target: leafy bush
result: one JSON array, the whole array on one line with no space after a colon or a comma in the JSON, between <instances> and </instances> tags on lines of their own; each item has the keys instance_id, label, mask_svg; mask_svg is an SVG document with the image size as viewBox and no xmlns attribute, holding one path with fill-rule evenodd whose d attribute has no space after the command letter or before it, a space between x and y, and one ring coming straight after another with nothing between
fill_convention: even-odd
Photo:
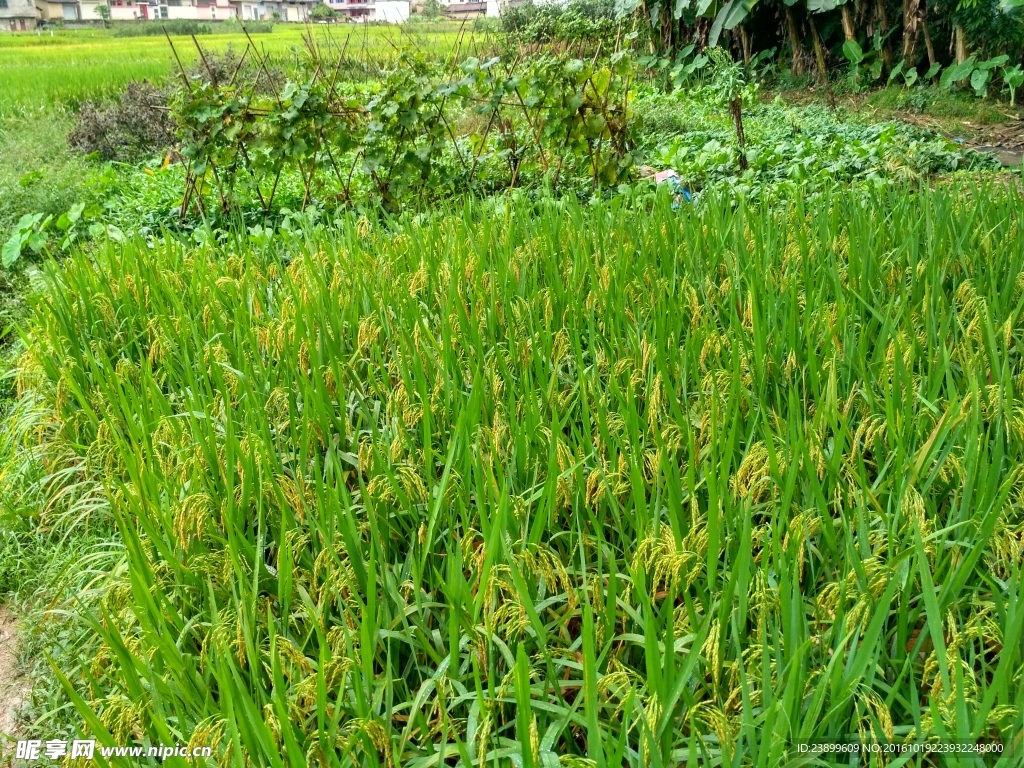
<instances>
[{"instance_id":1,"label":"leafy bush","mask_svg":"<svg viewBox=\"0 0 1024 768\"><path fill-rule=\"evenodd\" d=\"M578 42L583 41L591 45L602 43L606 45L614 42L619 26L615 11L615 4L609 0L574 0L568 4L552 3L536 4L532 2L506 8L502 13L501 22L503 30L522 43Z\"/></svg>"},{"instance_id":2,"label":"leafy bush","mask_svg":"<svg viewBox=\"0 0 1024 768\"><path fill-rule=\"evenodd\" d=\"M182 85L179 78L173 78L169 85L159 86L146 82L130 82L116 100L105 102L86 102L75 116L75 124L68 137L70 148L82 154L96 154L103 159L137 163L163 153L176 142L175 125L169 105L173 95ZM247 62L230 43L224 52L206 51L201 59L186 69L186 77L201 83L229 83L234 76L251 74L253 67L251 57ZM259 79L253 84L255 93L263 94L273 89L272 81L282 78L280 69L264 67L259 70Z\"/></svg>"},{"instance_id":3,"label":"leafy bush","mask_svg":"<svg viewBox=\"0 0 1024 768\"><path fill-rule=\"evenodd\" d=\"M1024 5L1017 0L941 0L938 4L939 9L949 15L950 22L963 27L967 40L972 48L985 52L989 56L1000 54L1008 54L1019 60L1024 44Z\"/></svg>"},{"instance_id":4,"label":"leafy bush","mask_svg":"<svg viewBox=\"0 0 1024 768\"><path fill-rule=\"evenodd\" d=\"M592 193L626 182L634 160L629 90L634 70L628 55L620 52L597 64L567 55L544 55L518 60L516 72L507 71L496 56L484 61L471 56L454 71L441 69L423 54L401 54L395 67L372 88L335 89L322 66L302 72L269 95L238 82L217 84L200 71L190 87L178 90L173 103L183 154L190 162L183 209L226 212L253 205L256 199L267 214L273 210L283 176L301 176L304 186L303 207L318 193L343 200L357 199L390 211L472 191L484 192L526 186L556 188L587 186ZM459 136L452 125L468 114L483 119Z\"/></svg>"},{"instance_id":5,"label":"leafy bush","mask_svg":"<svg viewBox=\"0 0 1024 768\"><path fill-rule=\"evenodd\" d=\"M339 14L324 2L318 2L312 9L308 11L309 18L314 21L330 21L335 19Z\"/></svg>"},{"instance_id":6,"label":"leafy bush","mask_svg":"<svg viewBox=\"0 0 1024 768\"><path fill-rule=\"evenodd\" d=\"M86 103L75 117L75 125L68 138L69 145L73 150L87 154L95 153L103 159L127 162L137 162L162 152L174 143L174 124L166 109L169 90L144 82L130 83L116 102L106 104Z\"/></svg>"},{"instance_id":7,"label":"leafy bush","mask_svg":"<svg viewBox=\"0 0 1024 768\"><path fill-rule=\"evenodd\" d=\"M162 36L166 34L178 36L200 35L211 34L213 30L212 24L186 19L172 19L170 20L115 23L112 27L114 36L121 37Z\"/></svg>"},{"instance_id":8,"label":"leafy bush","mask_svg":"<svg viewBox=\"0 0 1024 768\"><path fill-rule=\"evenodd\" d=\"M273 31L273 21L250 21L240 22L234 19L219 21L201 21L186 19L156 20L114 23L112 26L114 37L163 36L167 34L174 36L182 36L220 34L228 34L234 31L240 32L243 27L249 34L265 34Z\"/></svg>"}]
</instances>

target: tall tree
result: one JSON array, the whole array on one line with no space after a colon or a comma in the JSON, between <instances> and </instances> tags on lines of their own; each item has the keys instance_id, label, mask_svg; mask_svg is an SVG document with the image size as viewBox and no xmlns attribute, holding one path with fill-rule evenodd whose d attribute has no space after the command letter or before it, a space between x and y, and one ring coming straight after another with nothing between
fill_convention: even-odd
<instances>
[{"instance_id":1,"label":"tall tree","mask_svg":"<svg viewBox=\"0 0 1024 768\"><path fill-rule=\"evenodd\" d=\"M924 0L903 0L903 36L902 57L908 67L915 67L920 26L924 18L925 4Z\"/></svg>"},{"instance_id":2,"label":"tall tree","mask_svg":"<svg viewBox=\"0 0 1024 768\"><path fill-rule=\"evenodd\" d=\"M794 7L796 0L792 2L785 0L785 15L786 29L789 40L791 51L791 69L794 75L798 77L804 75L803 49Z\"/></svg>"},{"instance_id":3,"label":"tall tree","mask_svg":"<svg viewBox=\"0 0 1024 768\"><path fill-rule=\"evenodd\" d=\"M893 62L892 48L889 40L889 34L891 29L886 8L885 0L875 0L875 20L878 26L878 30L882 39L882 59L885 72L889 72L892 70Z\"/></svg>"},{"instance_id":4,"label":"tall tree","mask_svg":"<svg viewBox=\"0 0 1024 768\"><path fill-rule=\"evenodd\" d=\"M856 32L853 19L853 15L850 9L850 3L846 2L841 7L841 16L845 40L856 40Z\"/></svg>"}]
</instances>

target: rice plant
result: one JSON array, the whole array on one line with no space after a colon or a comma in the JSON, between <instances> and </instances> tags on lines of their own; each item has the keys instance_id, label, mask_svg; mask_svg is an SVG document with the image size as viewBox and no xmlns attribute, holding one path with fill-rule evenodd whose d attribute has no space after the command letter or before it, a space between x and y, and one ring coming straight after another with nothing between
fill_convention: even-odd
<instances>
[{"instance_id":1,"label":"rice plant","mask_svg":"<svg viewBox=\"0 0 1024 768\"><path fill-rule=\"evenodd\" d=\"M480 206L385 227L351 219L339 227L187 249L176 242L115 244L47 270L49 284L28 327L18 386L53 410L48 438L73 449L79 470L101 483L124 544L123 564L112 569L88 622L92 650L80 669L62 671L86 733L106 742L211 744L220 766L612 766L840 764L1018 765L1021 758L1024 517L1022 510L1024 242L1018 189L950 186L827 195L809 211L801 199L771 209L717 198L674 212L666 199L652 211L629 211L619 203ZM800 742L852 740L866 744L999 743L1005 751L986 760L966 754L801 757Z\"/></svg>"}]
</instances>

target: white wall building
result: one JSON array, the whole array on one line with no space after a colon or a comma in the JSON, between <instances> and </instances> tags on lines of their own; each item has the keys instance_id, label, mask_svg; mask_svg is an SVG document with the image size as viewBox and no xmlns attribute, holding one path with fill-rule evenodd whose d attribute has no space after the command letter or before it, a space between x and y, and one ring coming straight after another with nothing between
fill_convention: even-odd
<instances>
[{"instance_id":1,"label":"white wall building","mask_svg":"<svg viewBox=\"0 0 1024 768\"><path fill-rule=\"evenodd\" d=\"M79 19L95 21L99 16L95 9L102 4L108 5L110 12L110 19L117 21L179 19L214 21L238 17L237 2L233 3L228 0L108 0L104 3L78 0L79 10ZM54 0L47 0L52 4Z\"/></svg>"},{"instance_id":2,"label":"white wall building","mask_svg":"<svg viewBox=\"0 0 1024 768\"><path fill-rule=\"evenodd\" d=\"M336 11L346 20L354 22L377 22L402 23L408 20L411 12L411 4L409 0L341 0L328 2L329 7Z\"/></svg>"},{"instance_id":3,"label":"white wall building","mask_svg":"<svg viewBox=\"0 0 1024 768\"><path fill-rule=\"evenodd\" d=\"M35 5L39 19L51 21L55 20L68 21L75 21L79 19L80 10L78 0L35 0Z\"/></svg>"},{"instance_id":4,"label":"white wall building","mask_svg":"<svg viewBox=\"0 0 1024 768\"><path fill-rule=\"evenodd\" d=\"M394 23L403 23L409 19L410 13L410 4L409 0L377 0L376 4L376 10L375 21Z\"/></svg>"},{"instance_id":5,"label":"white wall building","mask_svg":"<svg viewBox=\"0 0 1024 768\"><path fill-rule=\"evenodd\" d=\"M455 19L470 19L484 16L494 18L500 17L505 8L520 5L523 0L439 0L444 9L445 16ZM538 4L543 4L547 2L557 2L561 0L533 0Z\"/></svg>"},{"instance_id":6,"label":"white wall building","mask_svg":"<svg viewBox=\"0 0 1024 768\"><path fill-rule=\"evenodd\" d=\"M0 31L19 31L35 29L38 16L38 12L34 5L33 0L0 0Z\"/></svg>"},{"instance_id":7,"label":"white wall building","mask_svg":"<svg viewBox=\"0 0 1024 768\"><path fill-rule=\"evenodd\" d=\"M97 9L106 5L112 21L136 21L178 19L205 21L218 21L236 18L243 21L307 22L309 13L321 0L0 0L0 31L15 31L36 29L37 22L54 23L69 21L99 22L102 17ZM367 22L404 23L410 18L411 0L327 0L329 6L349 22ZM459 4L479 9L478 16L494 7L496 16L499 0L476 0Z\"/></svg>"}]
</instances>

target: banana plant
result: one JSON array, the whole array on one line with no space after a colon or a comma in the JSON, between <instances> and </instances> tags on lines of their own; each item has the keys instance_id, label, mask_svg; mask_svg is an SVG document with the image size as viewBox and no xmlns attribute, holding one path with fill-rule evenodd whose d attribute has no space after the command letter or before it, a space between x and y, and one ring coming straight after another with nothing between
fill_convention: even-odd
<instances>
[{"instance_id":1,"label":"banana plant","mask_svg":"<svg viewBox=\"0 0 1024 768\"><path fill-rule=\"evenodd\" d=\"M943 73L940 79L940 86L948 90L956 84L969 80L971 86L979 97L987 96L988 87L992 80L993 72L997 67L1001 67L1007 63L1010 58L1006 55L1002 55L978 63L974 57L970 57L960 64L947 68Z\"/></svg>"},{"instance_id":2,"label":"banana plant","mask_svg":"<svg viewBox=\"0 0 1024 768\"><path fill-rule=\"evenodd\" d=\"M709 37L708 44L710 48L717 45L722 32L726 30L731 30L746 19L756 5L757 0L729 0L723 4L717 1L709 3L708 0L700 0L701 5L709 6L703 15L711 19L712 14L707 12L714 6L721 5L713 15L714 20Z\"/></svg>"},{"instance_id":3,"label":"banana plant","mask_svg":"<svg viewBox=\"0 0 1024 768\"><path fill-rule=\"evenodd\" d=\"M640 66L665 77L665 83L675 89L681 88L692 78L706 68L709 62L707 54L695 54L696 46L691 43L682 48L676 53L674 58L655 54L638 57L635 62Z\"/></svg>"},{"instance_id":4,"label":"banana plant","mask_svg":"<svg viewBox=\"0 0 1024 768\"><path fill-rule=\"evenodd\" d=\"M1010 107L1015 106L1015 96L1016 90L1024 84L1024 71L1019 64L1009 68L1004 67L1001 73L1004 85L1010 91Z\"/></svg>"},{"instance_id":5,"label":"banana plant","mask_svg":"<svg viewBox=\"0 0 1024 768\"><path fill-rule=\"evenodd\" d=\"M882 78L884 67L883 49L887 36L893 34L891 30L885 35L881 34L880 29L876 29L870 39L871 47L865 50L856 39L850 39L845 42L842 48L843 55L850 64L850 79L858 88L863 87L866 83L874 83ZM893 69L897 76L901 73ZM895 78L890 77L890 82Z\"/></svg>"},{"instance_id":6,"label":"banana plant","mask_svg":"<svg viewBox=\"0 0 1024 768\"><path fill-rule=\"evenodd\" d=\"M665 13L673 21L678 21L685 12L692 10L698 18L713 19L707 45L710 49L717 45L723 32L733 29L747 18L759 0L671 0L667 2L660 0L615 0L616 15L620 17L630 16L642 7L650 18L652 26L657 26Z\"/></svg>"}]
</instances>

